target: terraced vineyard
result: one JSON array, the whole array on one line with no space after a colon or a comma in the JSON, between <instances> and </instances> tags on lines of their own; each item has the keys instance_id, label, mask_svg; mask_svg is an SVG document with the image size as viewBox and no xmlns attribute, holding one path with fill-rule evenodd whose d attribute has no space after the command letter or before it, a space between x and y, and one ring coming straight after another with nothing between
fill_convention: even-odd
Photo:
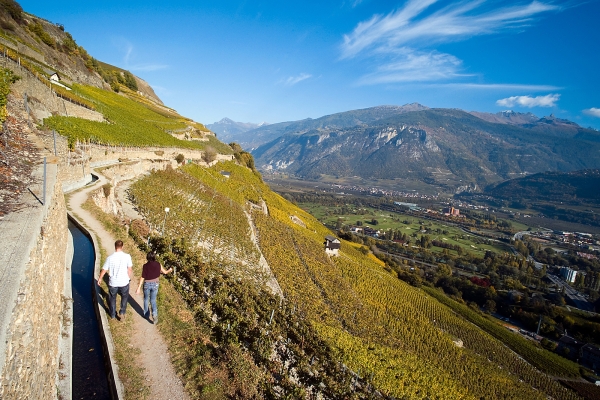
<instances>
[{"instance_id":1,"label":"terraced vineyard","mask_svg":"<svg viewBox=\"0 0 600 400\"><path fill-rule=\"evenodd\" d=\"M79 118L59 116L53 116L45 120L45 125L69 138L69 142L73 143L77 140L105 144L129 146L157 146L191 148L202 149L210 145L219 152L225 154L231 154L231 149L219 141L212 135L207 135L208 141L191 141L179 140L167 132L186 129L190 122L182 117L170 117L156 111L147 105L106 90L82 85L73 85L73 92L78 96L93 104L95 109L103 115L107 122L97 122Z\"/></svg>"},{"instance_id":2,"label":"terraced vineyard","mask_svg":"<svg viewBox=\"0 0 600 400\"><path fill-rule=\"evenodd\" d=\"M323 238L330 232L309 215L269 190L256 173L228 161L208 170L191 164L178 171L157 172L135 184L132 190L141 211L156 228L163 222L165 205L172 208L165 230L170 239L183 238L199 243L204 260L208 260L217 248L233 248L234 257L226 258L223 250L217 263L227 268L240 260L255 260L256 254L248 240L249 226L245 212L251 212L262 252L282 289L287 304L292 305L333 349L338 360L387 396L398 398L500 398L543 399L549 396L556 399L575 399L579 397L530 364L498 340L447 307L430 294L406 284L350 244L343 242L339 257L328 257L323 250ZM570 376L573 371L561 365L554 365L541 348L536 365L551 375ZM208 237L213 237L214 247L203 245ZM262 213L262 201L267 205L268 213ZM222 169L230 172L229 179L221 174ZM550 360L546 366L539 365L540 360Z\"/></svg>"},{"instance_id":3,"label":"terraced vineyard","mask_svg":"<svg viewBox=\"0 0 600 400\"><path fill-rule=\"evenodd\" d=\"M139 211L145 216L148 223L160 233L164 230L169 237L185 238L188 243L192 243L204 249L205 262L221 263L241 260L250 267L257 268L259 257L258 249L250 239L250 230L243 207L191 175L172 170L167 170L155 173L143 180L136 182L130 189L135 202L139 205ZM170 208L169 215L165 216L165 206Z\"/></svg>"}]
</instances>

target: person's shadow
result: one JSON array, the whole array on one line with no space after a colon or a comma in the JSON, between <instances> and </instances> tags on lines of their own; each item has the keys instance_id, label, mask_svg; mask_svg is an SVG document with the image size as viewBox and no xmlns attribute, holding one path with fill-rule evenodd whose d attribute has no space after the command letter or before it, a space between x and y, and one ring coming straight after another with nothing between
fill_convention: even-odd
<instances>
[{"instance_id":1,"label":"person's shadow","mask_svg":"<svg viewBox=\"0 0 600 400\"><path fill-rule=\"evenodd\" d=\"M134 311L144 318L144 314L143 309L133 297L132 294L135 292L131 292L131 287L130 289L130 294L128 300L129 305L133 308Z\"/></svg>"},{"instance_id":2,"label":"person's shadow","mask_svg":"<svg viewBox=\"0 0 600 400\"><path fill-rule=\"evenodd\" d=\"M108 294L102 286L97 285L96 281L95 283L93 284L97 286L97 301L100 306L107 314L109 313L108 304Z\"/></svg>"}]
</instances>

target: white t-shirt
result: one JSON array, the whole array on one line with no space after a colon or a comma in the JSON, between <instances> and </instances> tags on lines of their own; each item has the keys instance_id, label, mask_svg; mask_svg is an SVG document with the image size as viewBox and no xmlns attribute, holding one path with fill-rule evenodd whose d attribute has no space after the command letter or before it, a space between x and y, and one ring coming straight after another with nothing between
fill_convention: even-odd
<instances>
[{"instance_id":1,"label":"white t-shirt","mask_svg":"<svg viewBox=\"0 0 600 400\"><path fill-rule=\"evenodd\" d=\"M107 257L102 270L108 270L109 276L109 286L118 287L122 287L128 285L130 279L128 273L128 268L132 266L132 260L130 255L122 251L118 251Z\"/></svg>"}]
</instances>

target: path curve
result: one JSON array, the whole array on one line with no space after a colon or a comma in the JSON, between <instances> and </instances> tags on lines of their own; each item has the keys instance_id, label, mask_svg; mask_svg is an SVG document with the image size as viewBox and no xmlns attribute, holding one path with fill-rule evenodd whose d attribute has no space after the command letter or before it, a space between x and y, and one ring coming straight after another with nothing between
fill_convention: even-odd
<instances>
[{"instance_id":1,"label":"path curve","mask_svg":"<svg viewBox=\"0 0 600 400\"><path fill-rule=\"evenodd\" d=\"M177 375L171 362L168 348L156 326L151 323L133 310L133 307L128 307L128 314L133 315L133 335L130 344L140 350L140 355L138 361L144 369L144 376L150 391L149 399L177 400L188 400L183 384ZM89 193L108 182L104 176L96 172L99 178L94 185L74 193L68 200L68 205L70 209L100 241L102 247L108 256L114 252L114 245L115 239L94 216L80 206L88 199ZM143 305L143 294L134 294L139 282L139 277L134 276L130 286L130 295L139 305Z\"/></svg>"}]
</instances>

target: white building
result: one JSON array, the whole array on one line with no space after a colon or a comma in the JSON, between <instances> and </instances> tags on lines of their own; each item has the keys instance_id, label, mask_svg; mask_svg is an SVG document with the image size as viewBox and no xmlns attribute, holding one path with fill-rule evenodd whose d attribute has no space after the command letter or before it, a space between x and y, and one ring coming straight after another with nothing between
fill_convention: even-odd
<instances>
[{"instance_id":1,"label":"white building","mask_svg":"<svg viewBox=\"0 0 600 400\"><path fill-rule=\"evenodd\" d=\"M325 238L325 250L328 255L330 255L337 256L339 250L341 246L341 243L339 239L328 234Z\"/></svg>"},{"instance_id":2,"label":"white building","mask_svg":"<svg viewBox=\"0 0 600 400\"><path fill-rule=\"evenodd\" d=\"M578 272L568 267L561 267L560 272L560 276L567 282L574 283Z\"/></svg>"}]
</instances>

